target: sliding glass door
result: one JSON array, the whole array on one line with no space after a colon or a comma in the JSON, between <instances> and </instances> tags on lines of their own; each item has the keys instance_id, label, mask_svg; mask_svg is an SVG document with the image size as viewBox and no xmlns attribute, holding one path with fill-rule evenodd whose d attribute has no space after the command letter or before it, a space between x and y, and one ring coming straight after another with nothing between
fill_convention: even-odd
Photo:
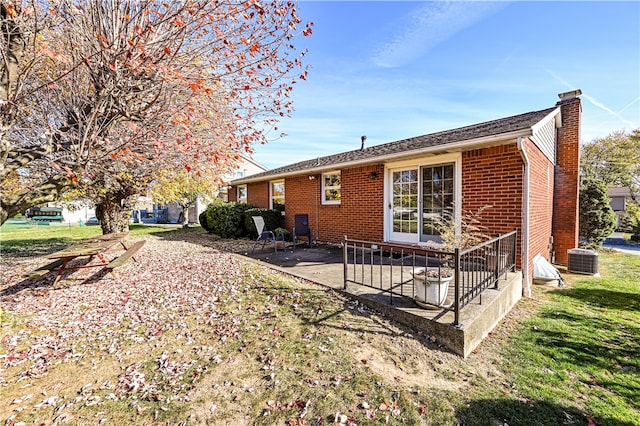
<instances>
[{"instance_id":1,"label":"sliding glass door","mask_svg":"<svg viewBox=\"0 0 640 426\"><path fill-rule=\"evenodd\" d=\"M439 243L438 221L451 218L454 213L455 187L455 167L453 163L429 166L411 167L390 170L389 216L390 226L390 241L414 243L432 240Z\"/></svg>"}]
</instances>

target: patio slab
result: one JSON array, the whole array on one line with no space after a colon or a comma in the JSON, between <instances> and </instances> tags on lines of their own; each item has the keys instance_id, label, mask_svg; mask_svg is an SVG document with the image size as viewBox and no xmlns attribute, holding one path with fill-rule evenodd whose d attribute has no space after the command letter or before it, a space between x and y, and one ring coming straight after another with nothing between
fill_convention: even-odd
<instances>
[{"instance_id":1,"label":"patio slab","mask_svg":"<svg viewBox=\"0 0 640 426\"><path fill-rule=\"evenodd\" d=\"M469 355L511 309L520 298L522 293L522 276L520 272L508 273L505 279L500 279L499 289L489 289L482 293L482 298L477 298L460 311L460 326L454 326L454 313L440 309L426 309L419 306L409 297L390 297L388 293L371 288L351 283L344 289L343 249L338 245L318 245L311 248L299 245L294 253L290 248L274 253L273 248L261 250L258 246L255 252L242 253L243 258L251 260L287 274L307 280L342 293L382 313L389 318L402 323L416 330L434 337L439 342L455 353L465 357ZM453 288L450 288L449 295L453 295Z\"/></svg>"}]
</instances>

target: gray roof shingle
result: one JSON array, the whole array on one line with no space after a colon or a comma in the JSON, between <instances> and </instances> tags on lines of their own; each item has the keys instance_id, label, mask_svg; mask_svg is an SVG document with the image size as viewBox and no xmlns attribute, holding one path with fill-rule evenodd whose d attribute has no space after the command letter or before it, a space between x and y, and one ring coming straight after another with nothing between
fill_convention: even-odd
<instances>
[{"instance_id":1,"label":"gray roof shingle","mask_svg":"<svg viewBox=\"0 0 640 426\"><path fill-rule=\"evenodd\" d=\"M238 179L230 183L241 183L245 181L291 174L307 170L337 167L346 163L371 162L378 158L438 146L444 147L450 144L486 137L494 136L529 129L557 108L555 107L545 109L472 125L450 130L428 134L369 147L362 150L358 149L290 164L248 177L244 179Z\"/></svg>"}]
</instances>

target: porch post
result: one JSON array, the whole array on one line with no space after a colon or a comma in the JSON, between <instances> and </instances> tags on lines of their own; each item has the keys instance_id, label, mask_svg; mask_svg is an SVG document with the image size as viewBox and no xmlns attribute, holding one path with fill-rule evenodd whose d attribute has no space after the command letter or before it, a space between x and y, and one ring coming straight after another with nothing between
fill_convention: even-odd
<instances>
[{"instance_id":1,"label":"porch post","mask_svg":"<svg viewBox=\"0 0 640 426\"><path fill-rule=\"evenodd\" d=\"M456 327L460 327L460 291L459 287L460 281L460 250L456 247L454 251L454 269L455 267L454 277L454 324L452 324Z\"/></svg>"},{"instance_id":2,"label":"porch post","mask_svg":"<svg viewBox=\"0 0 640 426\"><path fill-rule=\"evenodd\" d=\"M499 233L498 238L495 258L494 279L495 284L494 287L496 289L498 289L498 284L500 272L500 268L501 248L502 237Z\"/></svg>"},{"instance_id":3,"label":"porch post","mask_svg":"<svg viewBox=\"0 0 640 426\"><path fill-rule=\"evenodd\" d=\"M343 289L347 291L347 283L348 275L347 277L348 271L347 272L348 254L348 240L346 234L343 238L342 244L343 248Z\"/></svg>"}]
</instances>

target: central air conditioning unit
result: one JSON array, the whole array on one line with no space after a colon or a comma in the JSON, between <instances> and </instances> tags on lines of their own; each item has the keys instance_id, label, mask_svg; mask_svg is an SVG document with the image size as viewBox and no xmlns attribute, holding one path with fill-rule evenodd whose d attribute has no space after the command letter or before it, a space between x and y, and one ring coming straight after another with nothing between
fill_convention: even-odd
<instances>
[{"instance_id":1,"label":"central air conditioning unit","mask_svg":"<svg viewBox=\"0 0 640 426\"><path fill-rule=\"evenodd\" d=\"M598 273L598 255L595 251L584 249L575 248L568 250L568 270L569 272L594 275Z\"/></svg>"}]
</instances>

